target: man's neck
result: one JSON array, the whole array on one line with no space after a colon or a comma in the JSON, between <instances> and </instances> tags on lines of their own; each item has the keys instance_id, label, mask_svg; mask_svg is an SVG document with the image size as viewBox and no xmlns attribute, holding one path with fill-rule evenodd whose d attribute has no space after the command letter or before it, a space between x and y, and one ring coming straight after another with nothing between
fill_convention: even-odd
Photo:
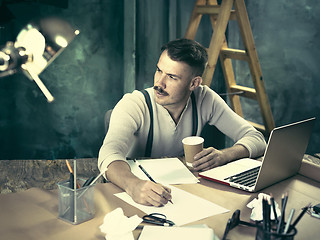
<instances>
[{"instance_id":1,"label":"man's neck","mask_svg":"<svg viewBox=\"0 0 320 240\"><path fill-rule=\"evenodd\" d=\"M176 125L178 123L181 116L182 112L184 108L183 108L180 110L171 111L167 109L170 115L174 121Z\"/></svg>"},{"instance_id":2,"label":"man's neck","mask_svg":"<svg viewBox=\"0 0 320 240\"><path fill-rule=\"evenodd\" d=\"M168 111L173 120L174 120L175 124L179 124L178 123L183 112L187 104L188 100L187 98L187 100L184 104L174 105L165 106L164 108Z\"/></svg>"}]
</instances>

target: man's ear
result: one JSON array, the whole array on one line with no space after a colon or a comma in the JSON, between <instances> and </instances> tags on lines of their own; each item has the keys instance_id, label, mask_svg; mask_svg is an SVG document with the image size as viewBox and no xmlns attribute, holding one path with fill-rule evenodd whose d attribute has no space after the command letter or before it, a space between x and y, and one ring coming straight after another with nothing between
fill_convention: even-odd
<instances>
[{"instance_id":1,"label":"man's ear","mask_svg":"<svg viewBox=\"0 0 320 240\"><path fill-rule=\"evenodd\" d=\"M192 91L198 87L202 82L202 77L198 76L194 77L191 81L190 86L190 90Z\"/></svg>"}]
</instances>

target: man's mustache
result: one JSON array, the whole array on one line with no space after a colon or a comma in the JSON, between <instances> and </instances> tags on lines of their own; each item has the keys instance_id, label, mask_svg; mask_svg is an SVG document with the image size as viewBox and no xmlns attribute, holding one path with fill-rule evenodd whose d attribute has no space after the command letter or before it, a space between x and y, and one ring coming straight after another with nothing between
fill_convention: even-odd
<instances>
[{"instance_id":1,"label":"man's mustache","mask_svg":"<svg viewBox=\"0 0 320 240\"><path fill-rule=\"evenodd\" d=\"M153 86L154 90L158 91L160 94L168 94L163 90L164 89L158 86L154 86L154 88Z\"/></svg>"}]
</instances>

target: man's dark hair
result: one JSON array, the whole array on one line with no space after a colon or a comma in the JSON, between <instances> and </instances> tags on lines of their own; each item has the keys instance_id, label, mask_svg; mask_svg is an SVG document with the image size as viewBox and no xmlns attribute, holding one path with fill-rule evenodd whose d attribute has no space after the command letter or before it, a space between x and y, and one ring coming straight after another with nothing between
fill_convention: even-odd
<instances>
[{"instance_id":1,"label":"man's dark hair","mask_svg":"<svg viewBox=\"0 0 320 240\"><path fill-rule=\"evenodd\" d=\"M177 61L183 62L189 65L193 69L193 73L197 76L202 76L208 60L208 55L206 50L202 45L197 42L193 40L185 39L179 39L168 42L167 44L163 45L161 49L161 53L166 50L168 55L172 60Z\"/></svg>"}]
</instances>

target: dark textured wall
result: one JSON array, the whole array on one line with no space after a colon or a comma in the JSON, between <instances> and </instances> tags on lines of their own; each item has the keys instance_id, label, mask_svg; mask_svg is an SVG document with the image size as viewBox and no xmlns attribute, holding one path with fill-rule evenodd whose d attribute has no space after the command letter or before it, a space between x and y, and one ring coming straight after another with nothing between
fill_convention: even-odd
<instances>
[{"instance_id":1,"label":"dark textured wall","mask_svg":"<svg viewBox=\"0 0 320 240\"><path fill-rule=\"evenodd\" d=\"M2 44L9 40L14 40L18 31L32 19L54 15L62 18L79 29L80 33L68 47L40 76L40 77L56 99L49 105L35 83L31 82L22 74L0 79L0 159L47 159L97 156L98 151L104 136L104 112L108 109L112 108L123 93L123 75L122 71L123 53L123 2L110 0L99 1L85 0L68 0L69 8L61 8L56 6L30 2L25 3L7 4L9 8L16 18L8 23L3 24L0 32ZM51 1L56 3L60 1Z\"/></svg>"},{"instance_id":2,"label":"dark textured wall","mask_svg":"<svg viewBox=\"0 0 320 240\"><path fill-rule=\"evenodd\" d=\"M10 4L8 6L16 18L10 22L2 25L0 29L0 45L15 38L17 33L28 21L36 17L55 15L62 17L78 28L81 32L64 52L40 76L57 100L51 104L47 103L37 86L22 75L0 79L0 159L47 159L84 157L96 157L104 135L103 117L106 110L112 108L123 94L123 57L124 1L112 0L69 0L68 8L62 8L57 6L31 2ZM319 69L317 65L320 61L318 44L319 34L319 1L279 1L275 0L265 1L247 0L247 7L269 98L275 121L277 126L315 115L320 119L320 99L318 95ZM194 0L137 0L137 20L136 85L138 89L151 86L153 79L153 75L158 58L160 46L169 40L183 36L193 7ZM204 18L196 39L207 46L212 32L208 19ZM320 138L320 125L317 121L308 150L309 153L319 152ZM248 70L240 64L235 64L238 82L245 84L249 82ZM257 106L250 102L244 102L244 111L249 119L258 120ZM224 92L224 86L221 71L217 70L211 87L218 92ZM230 26L229 39L233 45L238 45L238 35ZM177 11L172 11L173 3ZM52 1L57 4L65 1Z\"/></svg>"},{"instance_id":3,"label":"dark textured wall","mask_svg":"<svg viewBox=\"0 0 320 240\"><path fill-rule=\"evenodd\" d=\"M318 118L307 150L308 153L315 153L320 152L320 102L319 93L320 71L319 65L320 61L320 51L319 44L320 30L319 26L320 20L320 5L319 1L306 0L291 0L281 1L275 0L261 1L247 0L247 5L248 13L261 66L268 95L276 126L278 126L290 123L314 116ZM249 70L241 65L237 65L237 78L240 83L245 84L249 82ZM260 117L256 106L249 101L244 103L247 118L257 119ZM236 36L229 38L238 43Z\"/></svg>"}]
</instances>

